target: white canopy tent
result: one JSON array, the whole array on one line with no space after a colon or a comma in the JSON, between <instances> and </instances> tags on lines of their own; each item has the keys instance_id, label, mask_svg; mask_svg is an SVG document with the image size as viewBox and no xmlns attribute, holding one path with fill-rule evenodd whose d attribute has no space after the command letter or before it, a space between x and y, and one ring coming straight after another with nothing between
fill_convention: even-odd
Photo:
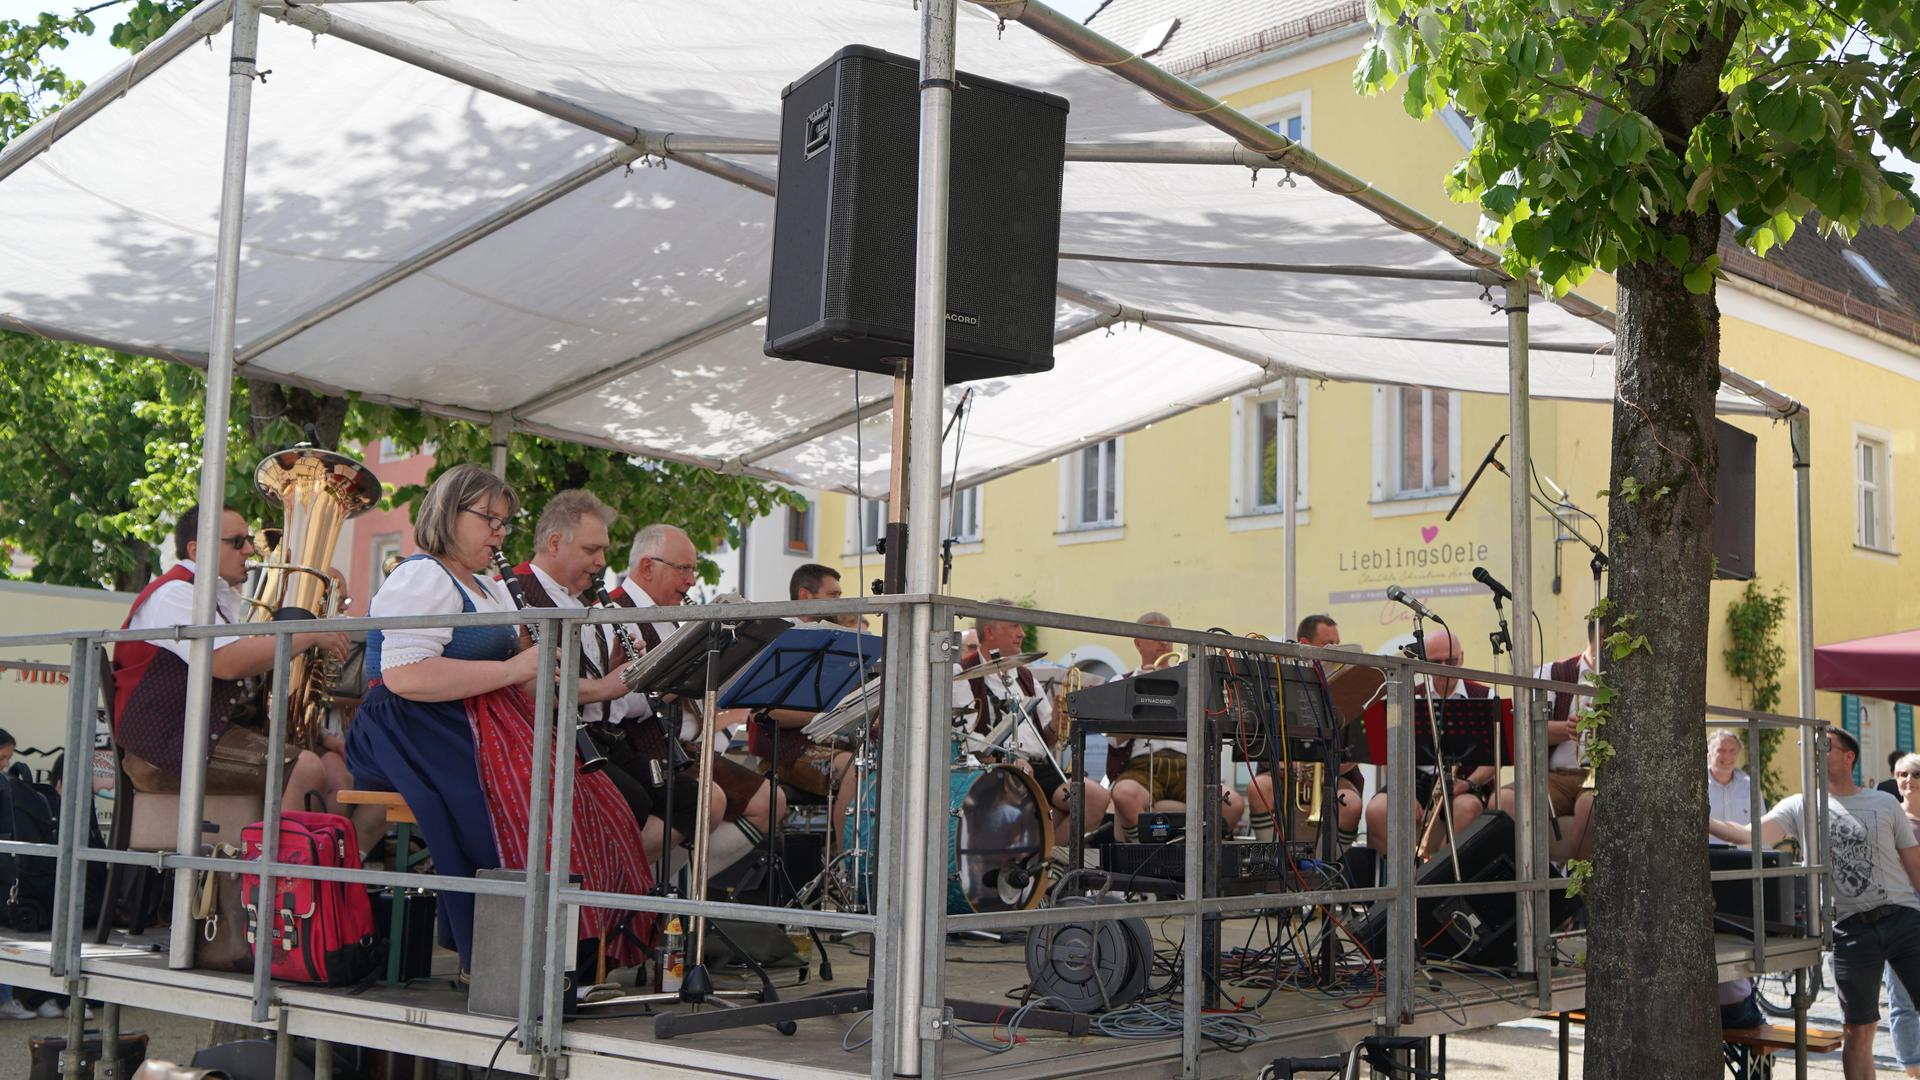
<instances>
[{"instance_id":1,"label":"white canopy tent","mask_svg":"<svg viewBox=\"0 0 1920 1080\"><path fill-rule=\"evenodd\" d=\"M915 21L900 2L576 5L484 2L332 5L289 15L331 30L322 36L280 21L262 23L259 56L271 72L255 94L236 343L246 376L341 391L641 454L754 473L805 486L882 495L888 484L885 385L871 377L861 397L880 402L854 455L852 376L761 356L772 208L772 159L759 153L627 169L644 150L338 38L383 35L625 129L677 133L656 143L772 149L781 86L849 40L913 53ZM1065 179L1062 284L1234 345L1231 355L1154 332L1091 336L1063 346L1055 372L980 385L958 481L964 485L1140 425L1292 371L1315 377L1504 392L1506 321L1474 282L1287 271L1271 267L1381 267L1408 273L1474 275L1440 247L1385 223L1371 208L1307 182L1280 186L1281 171L1186 165L1074 160ZM112 100L77 124L47 124L0 156L0 319L19 327L205 364L224 115L207 92L224 74L226 25L215 3L154 49L176 53L156 69L145 55L89 92ZM1140 91L1019 30L997 38L993 18L969 9L957 24L963 68L1068 96L1076 155L1119 157L1115 140L1220 144ZM1530 313L1535 362L1540 395L1606 401L1611 394L1610 329L1592 305L1576 301Z\"/></svg>"},{"instance_id":2,"label":"white canopy tent","mask_svg":"<svg viewBox=\"0 0 1920 1080\"><path fill-rule=\"evenodd\" d=\"M1610 317L1578 296L1532 306L1491 255L1223 105L1030 0L977 0L1019 22L1002 36L993 13L930 0L917 18L905 0L668 0L594 5L548 0L451 0L435 3L208 0L163 39L0 154L0 325L209 366L209 444L201 501L219 503L226 396L232 374L361 395L509 428L869 496L885 493L891 467L884 381L760 356L772 209L773 144L781 87L851 41L962 67L1071 100L1060 270L1063 342L1053 372L980 383L963 461L939 461L939 315L918 318L909 594L932 594L934 492L945 479L974 484L1104 437L1292 375L1509 393L1516 460L1528 455L1525 401L1534 394L1604 402L1612 397ZM906 1075L918 1071L914 1033L937 952L906 944L874 1046ZM929 217L929 192L945 197L944 145L924 134L945 117L938 87L922 92L921 250L944 252L945 216ZM901 654L912 675L910 730L932 732L931 604L919 605ZM1515 609L1530 608L1528 509L1522 480L1512 491ZM1726 406L1796 414L1792 401L1729 373ZM939 918L921 895L904 899L885 941L924 927L937 945ZM190 756L182 779L181 850L195 843L202 763ZM1521 874L1545 857L1531 791L1518 807ZM195 641L188 740L204 719L211 644ZM901 792L925 790L932 749L912 739ZM927 806L891 793L907 836L926 834ZM926 852L908 845L901 864L908 890L927 885ZM917 281L919 297L945 296L939 256ZM521 1044L559 1046L557 1008ZM1802 639L1810 608L1802 470ZM190 920L176 910L175 961L190 954ZM196 619L212 621L212 578L196 590ZM1522 955L1532 955L1531 920L1544 894L1522 909ZM1529 724L1520 726L1517 752L1544 761ZM1140 332L1080 333L1111 322L1143 323ZM211 548L218 515L203 515L200 544ZM1530 637L1516 636L1515 661L1529 667Z\"/></svg>"}]
</instances>

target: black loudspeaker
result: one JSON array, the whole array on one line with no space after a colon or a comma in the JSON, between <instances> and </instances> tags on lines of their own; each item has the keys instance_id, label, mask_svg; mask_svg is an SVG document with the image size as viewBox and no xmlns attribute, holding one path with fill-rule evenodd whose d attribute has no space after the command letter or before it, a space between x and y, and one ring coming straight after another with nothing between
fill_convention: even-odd
<instances>
[{"instance_id":1,"label":"black loudspeaker","mask_svg":"<svg viewBox=\"0 0 1920 1080\"><path fill-rule=\"evenodd\" d=\"M1755 524L1755 470L1757 437L1723 421L1715 420L1715 437L1719 461L1714 487L1716 501L1713 526L1714 577L1724 579L1748 580L1754 576Z\"/></svg>"},{"instance_id":2,"label":"black loudspeaker","mask_svg":"<svg viewBox=\"0 0 1920 1080\"><path fill-rule=\"evenodd\" d=\"M1517 962L1514 895L1509 893L1430 898L1419 901L1415 940L1425 946L1418 951L1431 958L1459 959L1486 966L1512 966ZM1460 880L1468 882L1513 881L1515 877L1513 821L1504 811L1488 811L1458 833L1456 844L1464 877L1455 879L1452 851L1445 844L1419 871L1417 885L1442 885ZM1355 938L1374 960L1384 961L1387 927L1387 905L1381 904L1351 928ZM1581 905L1581 901L1556 891L1549 894L1550 923L1557 927L1573 916Z\"/></svg>"},{"instance_id":3,"label":"black loudspeaker","mask_svg":"<svg viewBox=\"0 0 1920 1080\"><path fill-rule=\"evenodd\" d=\"M1808 928L1809 891L1806 877L1782 877L1762 878L1763 921L1768 934L1778 936L1805 936ZM1751 939L1753 921L1752 882L1748 880L1725 880L1712 882L1715 913L1714 928L1716 932L1731 933ZM1751 869L1751 849L1715 846L1709 848L1710 872ZM1777 869L1788 864L1787 854L1781 851L1765 850L1761 852L1763 869Z\"/></svg>"},{"instance_id":4,"label":"black loudspeaker","mask_svg":"<svg viewBox=\"0 0 1920 1080\"><path fill-rule=\"evenodd\" d=\"M896 359L912 355L918 158L918 61L857 45L849 46L784 90L766 350L767 355L892 375ZM1067 101L1059 97L961 73L955 79L951 139L946 379L949 383L1051 370Z\"/></svg>"}]
</instances>

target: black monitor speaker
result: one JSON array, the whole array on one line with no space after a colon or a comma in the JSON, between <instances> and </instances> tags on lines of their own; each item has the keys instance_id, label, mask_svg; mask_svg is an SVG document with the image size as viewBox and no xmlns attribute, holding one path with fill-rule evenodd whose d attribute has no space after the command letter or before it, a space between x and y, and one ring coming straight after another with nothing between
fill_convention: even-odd
<instances>
[{"instance_id":1,"label":"black monitor speaker","mask_svg":"<svg viewBox=\"0 0 1920 1080\"><path fill-rule=\"evenodd\" d=\"M778 180L765 352L770 356L891 374L897 359L911 355L914 323L919 101L917 60L858 45L845 48L783 91ZM1061 97L960 73L955 80L951 136L946 376L949 383L1051 370L1067 105Z\"/></svg>"},{"instance_id":2,"label":"black monitor speaker","mask_svg":"<svg viewBox=\"0 0 1920 1080\"><path fill-rule=\"evenodd\" d=\"M1756 436L1723 421L1715 420L1715 434L1719 463L1714 488L1716 502L1713 527L1714 575L1718 578L1745 580L1754 577L1755 521L1755 486Z\"/></svg>"},{"instance_id":3,"label":"black monitor speaker","mask_svg":"<svg viewBox=\"0 0 1920 1080\"><path fill-rule=\"evenodd\" d=\"M1458 959L1486 966L1506 967L1516 964L1516 907L1511 892L1421 899L1418 904L1415 943L1424 943L1423 956ZM1461 880L1468 882L1513 881L1515 877L1513 820L1502 811L1488 811L1458 832L1456 846L1465 877L1455 879L1453 853L1445 843L1417 874L1417 885L1442 885ZM1374 960L1385 962L1388 905L1381 904L1351 928L1355 938ZM1550 923L1556 928L1573 916L1580 906L1579 898L1568 899L1562 890L1549 893Z\"/></svg>"}]
</instances>

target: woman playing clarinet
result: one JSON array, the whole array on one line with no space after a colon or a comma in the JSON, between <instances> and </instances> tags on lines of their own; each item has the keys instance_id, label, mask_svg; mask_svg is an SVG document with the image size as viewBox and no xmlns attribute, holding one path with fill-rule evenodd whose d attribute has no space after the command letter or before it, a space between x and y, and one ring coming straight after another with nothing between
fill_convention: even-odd
<instances>
[{"instance_id":1,"label":"woman playing clarinet","mask_svg":"<svg viewBox=\"0 0 1920 1080\"><path fill-rule=\"evenodd\" d=\"M360 786L398 791L415 814L438 874L471 877L478 869L526 866L534 724L530 694L537 669L537 650L525 648L517 627L499 626L370 631L364 656L370 689L348 732L348 762ZM501 583L485 575L519 502L507 483L473 464L449 468L430 488L416 512L415 539L422 552L397 566L372 600L372 617L514 610ZM576 778L571 869L593 890L642 895L652 887L637 823L612 783L600 774ZM583 942L607 934L610 965L627 967L642 960L645 934L620 925L627 913L585 907L580 922ZM470 971L473 921L472 894L447 892L440 897L465 972ZM578 684L581 702L608 700L628 692L617 672Z\"/></svg>"}]
</instances>

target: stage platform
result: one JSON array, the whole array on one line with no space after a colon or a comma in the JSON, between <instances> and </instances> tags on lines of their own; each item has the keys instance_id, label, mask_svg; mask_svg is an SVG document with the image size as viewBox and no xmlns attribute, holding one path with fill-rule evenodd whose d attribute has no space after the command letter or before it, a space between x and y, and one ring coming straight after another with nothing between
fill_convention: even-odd
<instances>
[{"instance_id":1,"label":"stage platform","mask_svg":"<svg viewBox=\"0 0 1920 1080\"><path fill-rule=\"evenodd\" d=\"M857 1014L804 1021L790 1038L763 1026L655 1040L653 1018L628 1014L568 1022L568 1077L629 1077L643 1064L649 1076L853 1077L869 1075L870 1059L861 1044L871 1030ZM401 988L375 986L358 993L275 983L273 992L290 1034L482 1067L499 1051L497 1073L527 1071L531 1063L513 1051L510 1020L467 1014L465 993L452 985L453 955L442 952L435 967L445 974ZM1203 1076L1247 1076L1275 1056L1335 1053L1376 1029L1385 999L1365 992L1368 976L1358 975L1339 993L1242 985L1227 974L1225 990L1256 1009L1263 1041L1239 1053L1209 1046L1200 1061ZM221 1022L249 1023L249 979L240 975L168 969L163 952L163 933L85 947L82 965L88 998ZM1076 1037L1023 1027L1020 1044L995 1055L950 1038L944 1044L944 1075L1029 1080L1057 1077L1163 1077L1180 1073L1178 1037L1136 1042L1097 1034ZM1433 968L1414 986L1416 1015L1401 1033L1445 1034L1483 1028L1541 1013L1535 980ZM1022 945L950 940L944 986L949 997L1015 1008L1027 979ZM0 932L0 983L58 991L61 984L48 974L46 936ZM827 944L835 977L780 990L783 1000L863 984L869 971L865 937ZM1767 970L1793 970L1819 961L1819 939L1779 937L1766 942ZM1721 979L1753 973L1753 948L1745 939L1723 934L1716 939ZM1554 969L1553 1008L1584 1007L1584 972L1570 965ZM1223 942L1266 939L1253 920L1235 919L1223 926ZM1152 920L1157 947L1176 948L1180 919ZM984 1023L969 1032L989 1044L1005 1036ZM1562 939L1560 954L1578 957L1584 945L1575 937Z\"/></svg>"}]
</instances>

